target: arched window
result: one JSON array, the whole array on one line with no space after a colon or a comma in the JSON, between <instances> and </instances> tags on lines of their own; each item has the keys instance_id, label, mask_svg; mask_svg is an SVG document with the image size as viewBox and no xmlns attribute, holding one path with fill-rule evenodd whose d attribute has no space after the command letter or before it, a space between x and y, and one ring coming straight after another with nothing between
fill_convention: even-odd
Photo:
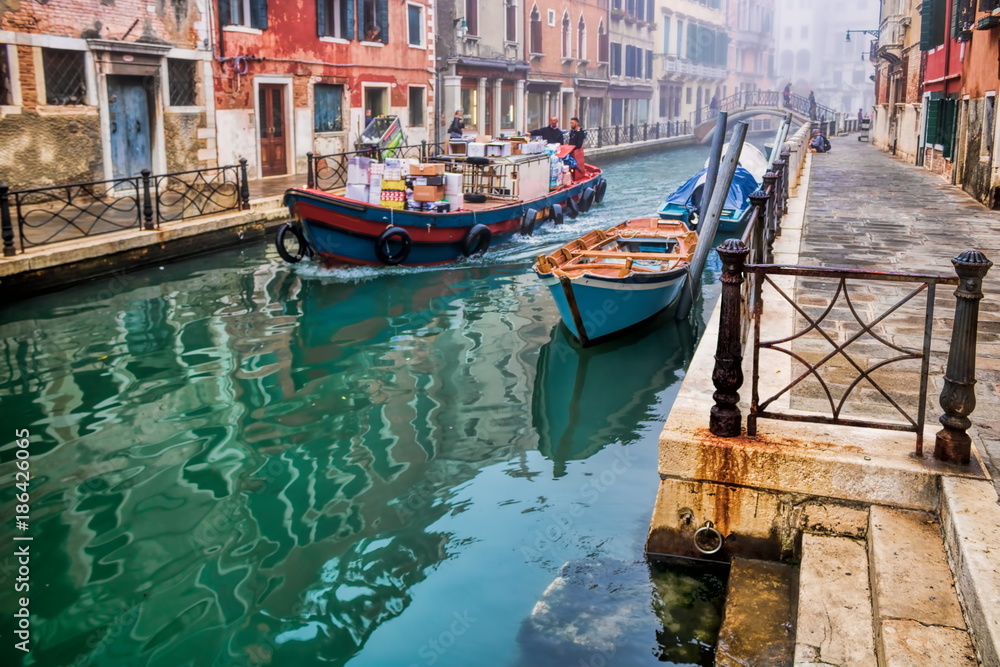
<instances>
[{"instance_id":1,"label":"arched window","mask_svg":"<svg viewBox=\"0 0 1000 667\"><path fill-rule=\"evenodd\" d=\"M505 40L509 42L517 42L517 6L514 0L506 0L505 31Z\"/></svg>"},{"instance_id":2,"label":"arched window","mask_svg":"<svg viewBox=\"0 0 1000 667\"><path fill-rule=\"evenodd\" d=\"M599 22L598 31L598 59L600 63L609 63L609 40L605 28L603 19Z\"/></svg>"},{"instance_id":3,"label":"arched window","mask_svg":"<svg viewBox=\"0 0 1000 667\"><path fill-rule=\"evenodd\" d=\"M562 58L572 58L571 47L571 39L570 20L568 12L564 12L561 31L562 37Z\"/></svg>"},{"instance_id":4,"label":"arched window","mask_svg":"<svg viewBox=\"0 0 1000 667\"><path fill-rule=\"evenodd\" d=\"M530 14L530 42L529 46L531 54L542 54L542 25L540 13L536 5L534 5Z\"/></svg>"},{"instance_id":5,"label":"arched window","mask_svg":"<svg viewBox=\"0 0 1000 667\"><path fill-rule=\"evenodd\" d=\"M583 15L581 15L578 23L577 46L577 57L581 60L587 60L586 35L586 24Z\"/></svg>"}]
</instances>

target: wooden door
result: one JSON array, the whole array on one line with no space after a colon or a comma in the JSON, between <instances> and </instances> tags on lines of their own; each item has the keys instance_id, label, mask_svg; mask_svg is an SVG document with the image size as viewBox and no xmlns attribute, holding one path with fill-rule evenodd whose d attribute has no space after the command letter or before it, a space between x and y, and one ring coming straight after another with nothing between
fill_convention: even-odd
<instances>
[{"instance_id":1,"label":"wooden door","mask_svg":"<svg viewBox=\"0 0 1000 667\"><path fill-rule=\"evenodd\" d=\"M261 176L268 176L281 175L287 173L286 155L286 125L284 113L284 85L260 85L259 90L259 124L261 163Z\"/></svg>"},{"instance_id":2,"label":"wooden door","mask_svg":"<svg viewBox=\"0 0 1000 667\"><path fill-rule=\"evenodd\" d=\"M113 175L116 178L138 176L143 169L151 169L151 159L150 120L148 95L140 77L108 76L108 99L109 121Z\"/></svg>"}]
</instances>

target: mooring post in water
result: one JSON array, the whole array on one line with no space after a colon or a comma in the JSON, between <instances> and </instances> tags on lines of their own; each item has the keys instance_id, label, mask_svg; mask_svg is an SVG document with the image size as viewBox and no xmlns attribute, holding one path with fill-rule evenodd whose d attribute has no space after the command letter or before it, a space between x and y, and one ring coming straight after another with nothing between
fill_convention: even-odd
<instances>
[{"instance_id":1,"label":"mooring post in water","mask_svg":"<svg viewBox=\"0 0 1000 667\"><path fill-rule=\"evenodd\" d=\"M2 226L3 256L13 256L17 253L14 244L14 236L12 220L10 215L9 202L9 187L7 183L0 183L0 226Z\"/></svg>"},{"instance_id":2,"label":"mooring post in water","mask_svg":"<svg viewBox=\"0 0 1000 667\"><path fill-rule=\"evenodd\" d=\"M968 417L976 407L975 389L976 341L978 330L979 302L984 296L982 289L983 279L993 263L979 251L969 250L951 260L961 281L954 294L957 299L950 347L944 383L940 396L940 404L945 413L939 419L944 428L936 434L934 457L939 460L952 463L969 464L971 455L971 437L966 433L972 422Z\"/></svg>"},{"instance_id":3,"label":"mooring post in water","mask_svg":"<svg viewBox=\"0 0 1000 667\"><path fill-rule=\"evenodd\" d=\"M719 112L713 138L706 174L706 179L702 191L702 195L699 210L699 217L703 220L713 193L716 182L726 134L728 112Z\"/></svg>"},{"instance_id":4,"label":"mooring post in water","mask_svg":"<svg viewBox=\"0 0 1000 667\"><path fill-rule=\"evenodd\" d=\"M695 296L700 291L700 281L721 215L729 188L738 165L741 151L746 137L748 126L744 121L736 124L725 158L720 163L719 177L705 217L699 222L698 233L699 240L688 271L687 285L682 294L676 312L677 321L686 319L690 312Z\"/></svg>"},{"instance_id":5,"label":"mooring post in water","mask_svg":"<svg viewBox=\"0 0 1000 667\"><path fill-rule=\"evenodd\" d=\"M738 406L739 396L738 391L743 383L742 356L741 286L744 281L745 264L749 249L740 239L729 239L716 248L723 264L720 321L712 380L716 390L713 395L716 404L711 408L709 425L711 433L720 437L735 437L741 434L741 412Z\"/></svg>"}]
</instances>

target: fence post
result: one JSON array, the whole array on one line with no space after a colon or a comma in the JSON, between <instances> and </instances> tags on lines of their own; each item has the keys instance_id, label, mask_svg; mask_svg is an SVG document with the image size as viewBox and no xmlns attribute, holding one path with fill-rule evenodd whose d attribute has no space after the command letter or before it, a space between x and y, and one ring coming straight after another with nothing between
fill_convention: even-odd
<instances>
[{"instance_id":1,"label":"fence post","mask_svg":"<svg viewBox=\"0 0 1000 667\"><path fill-rule=\"evenodd\" d=\"M790 179L791 175L787 168L790 163L790 152L787 150L782 150L779 156L781 162L784 166L785 176L783 180L783 189L781 201L782 205L781 213L783 214L788 212L787 201L789 197L790 187Z\"/></svg>"},{"instance_id":2,"label":"fence post","mask_svg":"<svg viewBox=\"0 0 1000 667\"><path fill-rule=\"evenodd\" d=\"M627 127L629 127L629 138L628 143L634 143L635 141L635 124L631 124Z\"/></svg>"},{"instance_id":3,"label":"fence post","mask_svg":"<svg viewBox=\"0 0 1000 667\"><path fill-rule=\"evenodd\" d=\"M782 216L787 210L787 206L786 202L788 195L788 160L775 160L773 168L777 178L775 182L774 213L774 224L776 236L780 236Z\"/></svg>"},{"instance_id":4,"label":"fence post","mask_svg":"<svg viewBox=\"0 0 1000 667\"><path fill-rule=\"evenodd\" d=\"M967 432L972 422L968 417L976 407L975 388L976 343L979 314L979 302L983 297L982 286L985 275L993 264L980 251L969 250L951 260L961 281L955 292L956 302L953 330L943 388L940 395L940 404L945 413L938 418L944 428L936 434L934 456L938 460L954 463L966 464L970 463L971 439Z\"/></svg>"},{"instance_id":5,"label":"fence post","mask_svg":"<svg viewBox=\"0 0 1000 667\"><path fill-rule=\"evenodd\" d=\"M616 125L615 128L615 146L619 145L619 140L620 126Z\"/></svg>"},{"instance_id":6,"label":"fence post","mask_svg":"<svg viewBox=\"0 0 1000 667\"><path fill-rule=\"evenodd\" d=\"M768 171L763 177L763 182L762 189L769 193L769 197L767 206L768 216L768 227L774 230L774 234L777 235L778 228L777 215L777 208L779 205L778 199L779 195L778 190L778 174L774 171Z\"/></svg>"},{"instance_id":7,"label":"fence post","mask_svg":"<svg viewBox=\"0 0 1000 667\"><path fill-rule=\"evenodd\" d=\"M240 166L240 210L250 210L249 195L249 188L247 170L248 159L244 158L240 158L239 162Z\"/></svg>"},{"instance_id":8,"label":"fence post","mask_svg":"<svg viewBox=\"0 0 1000 667\"><path fill-rule=\"evenodd\" d=\"M14 244L14 235L12 221L10 214L9 203L9 185L6 183L0 183L0 226L2 226L3 256L13 256L17 253Z\"/></svg>"},{"instance_id":9,"label":"fence post","mask_svg":"<svg viewBox=\"0 0 1000 667\"><path fill-rule=\"evenodd\" d=\"M316 186L314 159L314 152L307 152L307 187L313 190Z\"/></svg>"},{"instance_id":10,"label":"fence post","mask_svg":"<svg viewBox=\"0 0 1000 667\"><path fill-rule=\"evenodd\" d=\"M738 391L743 382L742 357L741 286L744 280L744 266L749 250L740 239L728 239L715 249L723 263L721 310L715 364L712 377L716 390L713 395L716 404L711 408L709 426L711 433L720 437L734 437L741 434L741 413L738 406L739 396Z\"/></svg>"},{"instance_id":11,"label":"fence post","mask_svg":"<svg viewBox=\"0 0 1000 667\"><path fill-rule=\"evenodd\" d=\"M753 231L753 252L752 263L758 264L763 263L773 263L773 247L774 235L769 223L769 218L767 214L769 194L766 190L760 189L748 196L752 205L757 211L755 227Z\"/></svg>"},{"instance_id":12,"label":"fence post","mask_svg":"<svg viewBox=\"0 0 1000 667\"><path fill-rule=\"evenodd\" d=\"M421 141L420 156L420 160L422 163L427 161L427 140L425 139Z\"/></svg>"},{"instance_id":13,"label":"fence post","mask_svg":"<svg viewBox=\"0 0 1000 667\"><path fill-rule=\"evenodd\" d=\"M603 128L599 127L597 128L598 140L598 146L596 147L600 148L603 147Z\"/></svg>"},{"instance_id":14,"label":"fence post","mask_svg":"<svg viewBox=\"0 0 1000 667\"><path fill-rule=\"evenodd\" d=\"M150 177L151 171L148 169L142 169L141 172L143 194L142 195L142 215L145 230L154 230L153 217L153 211L150 187Z\"/></svg>"}]
</instances>

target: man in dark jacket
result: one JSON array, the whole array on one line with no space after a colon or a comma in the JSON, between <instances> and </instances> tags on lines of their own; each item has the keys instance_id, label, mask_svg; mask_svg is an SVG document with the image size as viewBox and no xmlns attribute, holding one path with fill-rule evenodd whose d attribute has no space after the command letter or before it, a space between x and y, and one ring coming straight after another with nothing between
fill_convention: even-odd
<instances>
[{"instance_id":1,"label":"man in dark jacket","mask_svg":"<svg viewBox=\"0 0 1000 667\"><path fill-rule=\"evenodd\" d=\"M570 122L571 126L571 130L569 134L568 144L574 146L574 149L579 149L583 148L586 137L586 132L580 127L580 123L578 117L573 117Z\"/></svg>"},{"instance_id":2,"label":"man in dark jacket","mask_svg":"<svg viewBox=\"0 0 1000 667\"><path fill-rule=\"evenodd\" d=\"M564 139L562 131L559 128L558 117L554 116L550 117L548 126L531 131L529 136L536 137L540 137L548 143L562 144Z\"/></svg>"}]
</instances>

